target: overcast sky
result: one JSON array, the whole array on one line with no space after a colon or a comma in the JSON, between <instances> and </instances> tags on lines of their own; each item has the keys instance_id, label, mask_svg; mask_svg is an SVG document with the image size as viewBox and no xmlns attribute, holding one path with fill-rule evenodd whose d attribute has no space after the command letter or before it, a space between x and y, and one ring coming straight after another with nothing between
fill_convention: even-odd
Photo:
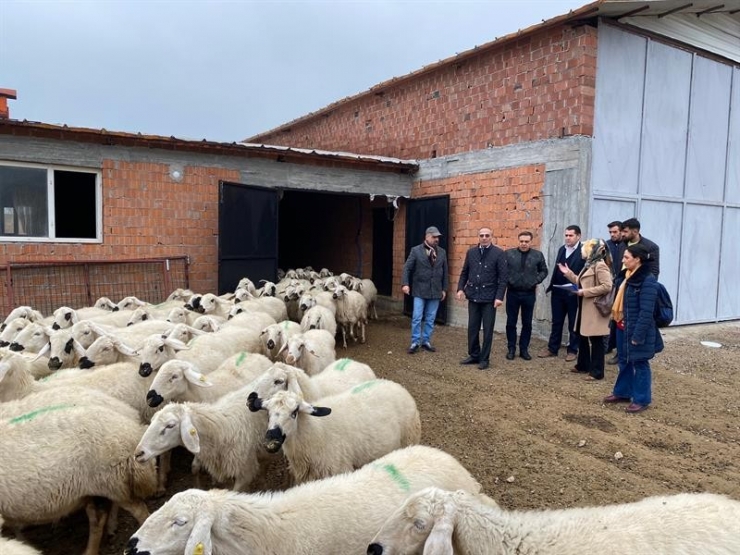
<instances>
[{"instance_id":1,"label":"overcast sky","mask_svg":"<svg viewBox=\"0 0 740 555\"><path fill-rule=\"evenodd\" d=\"M0 0L0 88L17 89L18 99L9 101L11 117L41 122L218 141L238 141L270 129L344 98L367 90L374 85L587 4L589 0L387 1L195 1L32 1Z\"/></svg>"}]
</instances>

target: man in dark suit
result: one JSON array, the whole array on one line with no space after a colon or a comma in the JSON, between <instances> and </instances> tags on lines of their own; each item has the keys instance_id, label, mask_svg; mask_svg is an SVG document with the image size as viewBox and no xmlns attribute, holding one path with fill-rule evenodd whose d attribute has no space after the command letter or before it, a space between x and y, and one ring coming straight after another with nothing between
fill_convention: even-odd
<instances>
[{"instance_id":1,"label":"man in dark suit","mask_svg":"<svg viewBox=\"0 0 740 555\"><path fill-rule=\"evenodd\" d=\"M558 264L564 264L578 276L586 262L582 259L580 242L581 232L580 227L576 225L570 225L564 231L564 244L559 248L550 283L545 292L551 293L552 326L547 348L538 355L539 358L556 357L561 346L564 323L567 315L568 323L569 339L567 345L565 361L576 361L578 349L579 337L575 330L575 323L578 307L578 297L568 290L559 286L571 286L569 282L558 268Z\"/></svg>"},{"instance_id":2,"label":"man in dark suit","mask_svg":"<svg viewBox=\"0 0 740 555\"><path fill-rule=\"evenodd\" d=\"M484 370L488 368L497 308L502 305L507 283L507 263L504 251L492 244L492 233L490 228L480 228L479 233L479 244L468 250L458 284L456 296L458 300L468 298L468 356L460 364L478 364L479 369ZM480 343L480 334L481 322L483 326L483 344Z\"/></svg>"},{"instance_id":3,"label":"man in dark suit","mask_svg":"<svg viewBox=\"0 0 740 555\"><path fill-rule=\"evenodd\" d=\"M660 270L659 257L659 246L653 242L641 235L640 230L641 226L639 221L635 218L631 218L622 222L621 231L625 247L636 244L640 244L645 247L648 253L648 258L645 264L648 268L648 271L658 279Z\"/></svg>"},{"instance_id":4,"label":"man in dark suit","mask_svg":"<svg viewBox=\"0 0 740 555\"><path fill-rule=\"evenodd\" d=\"M611 270L613 280L621 271L623 262L622 260L626 245L622 238L622 221L613 221L607 225L610 238L605 242L608 248L612 259L612 266ZM610 333L608 337L606 348L606 354L612 353L616 347L616 326L614 321L610 321ZM607 361L610 364L617 364L617 354Z\"/></svg>"},{"instance_id":5,"label":"man in dark suit","mask_svg":"<svg viewBox=\"0 0 740 555\"><path fill-rule=\"evenodd\" d=\"M421 348L432 353L436 350L431 343L431 337L433 332L436 315L440 302L445 299L448 282L448 270L447 259L445 250L438 246L441 233L437 227L431 226L426 229L424 242L412 248L403 269L402 282L402 290L404 294L413 295L413 305L411 343L407 353L414 354ZM425 327L420 326L423 318Z\"/></svg>"}]
</instances>

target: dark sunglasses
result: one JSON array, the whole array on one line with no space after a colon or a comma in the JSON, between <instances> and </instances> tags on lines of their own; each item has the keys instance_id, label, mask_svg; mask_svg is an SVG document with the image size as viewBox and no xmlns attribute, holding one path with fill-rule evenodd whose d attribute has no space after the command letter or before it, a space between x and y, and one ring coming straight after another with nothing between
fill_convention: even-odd
<instances>
[{"instance_id":1,"label":"dark sunglasses","mask_svg":"<svg viewBox=\"0 0 740 555\"><path fill-rule=\"evenodd\" d=\"M479 237L489 237L492 235L488 234L479 234Z\"/></svg>"}]
</instances>

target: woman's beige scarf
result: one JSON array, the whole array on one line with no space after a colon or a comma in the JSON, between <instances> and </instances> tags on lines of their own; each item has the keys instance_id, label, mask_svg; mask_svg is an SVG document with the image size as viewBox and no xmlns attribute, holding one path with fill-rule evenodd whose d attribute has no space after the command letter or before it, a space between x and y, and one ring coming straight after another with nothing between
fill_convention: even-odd
<instances>
[{"instance_id":1,"label":"woman's beige scarf","mask_svg":"<svg viewBox=\"0 0 740 555\"><path fill-rule=\"evenodd\" d=\"M626 286L628 280L634 273L634 271L626 270L624 281L621 284L617 292L616 297L612 306L612 317L615 322L620 322L624 319L623 305Z\"/></svg>"}]
</instances>

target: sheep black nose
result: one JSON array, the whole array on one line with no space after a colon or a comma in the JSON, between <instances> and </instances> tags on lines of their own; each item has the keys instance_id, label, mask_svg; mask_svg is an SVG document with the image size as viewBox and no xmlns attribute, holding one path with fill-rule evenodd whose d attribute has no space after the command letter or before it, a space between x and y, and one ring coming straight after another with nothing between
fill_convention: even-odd
<instances>
[{"instance_id":1,"label":"sheep black nose","mask_svg":"<svg viewBox=\"0 0 740 555\"><path fill-rule=\"evenodd\" d=\"M139 551L136 547L139 541L137 537L132 537L129 541L124 551L124 555L151 555L150 551Z\"/></svg>"},{"instance_id":2,"label":"sheep black nose","mask_svg":"<svg viewBox=\"0 0 740 555\"><path fill-rule=\"evenodd\" d=\"M269 341L268 339L267 345L268 349L273 350L275 346L275 342L271 339Z\"/></svg>"},{"instance_id":3,"label":"sheep black nose","mask_svg":"<svg viewBox=\"0 0 740 555\"><path fill-rule=\"evenodd\" d=\"M24 346L16 342L14 342L10 344L9 348L10 350L15 352L19 352L24 350Z\"/></svg>"},{"instance_id":4,"label":"sheep black nose","mask_svg":"<svg viewBox=\"0 0 740 555\"><path fill-rule=\"evenodd\" d=\"M48 364L48 368L51 370L57 370L62 367L62 362L60 361L58 357L54 357L49 360Z\"/></svg>"},{"instance_id":5,"label":"sheep black nose","mask_svg":"<svg viewBox=\"0 0 740 555\"><path fill-rule=\"evenodd\" d=\"M55 330L59 330L60 328L59 324L55 322L51 327Z\"/></svg>"},{"instance_id":6,"label":"sheep black nose","mask_svg":"<svg viewBox=\"0 0 740 555\"><path fill-rule=\"evenodd\" d=\"M10 343L6 341L2 340L1 342L0 340L0 347L6 347L10 345Z\"/></svg>"},{"instance_id":7,"label":"sheep black nose","mask_svg":"<svg viewBox=\"0 0 740 555\"><path fill-rule=\"evenodd\" d=\"M155 390L149 390L146 396L147 402L150 407L156 407L160 405L164 401L163 397L158 394Z\"/></svg>"},{"instance_id":8,"label":"sheep black nose","mask_svg":"<svg viewBox=\"0 0 740 555\"><path fill-rule=\"evenodd\" d=\"M150 376L153 370L151 364L149 363L141 363L140 366L139 371L139 375L143 377L147 377Z\"/></svg>"},{"instance_id":9,"label":"sheep black nose","mask_svg":"<svg viewBox=\"0 0 740 555\"><path fill-rule=\"evenodd\" d=\"M376 543L374 543L369 545L367 551L367 555L382 555L383 551L383 550L382 546Z\"/></svg>"},{"instance_id":10,"label":"sheep black nose","mask_svg":"<svg viewBox=\"0 0 740 555\"><path fill-rule=\"evenodd\" d=\"M85 356L80 359L78 364L79 368L83 369L87 369L91 368L95 366L95 362L91 361L88 357Z\"/></svg>"}]
</instances>

